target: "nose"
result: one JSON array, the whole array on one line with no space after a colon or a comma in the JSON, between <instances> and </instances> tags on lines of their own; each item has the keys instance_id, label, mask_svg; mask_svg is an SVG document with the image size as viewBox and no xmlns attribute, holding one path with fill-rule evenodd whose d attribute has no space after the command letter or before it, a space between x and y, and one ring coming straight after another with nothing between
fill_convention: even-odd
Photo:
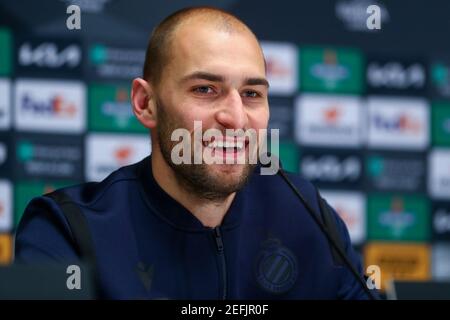
<instances>
[{"instance_id":1,"label":"nose","mask_svg":"<svg viewBox=\"0 0 450 320\"><path fill-rule=\"evenodd\" d=\"M229 129L242 129L246 128L247 122L248 120L246 111L245 106L242 101L242 97L237 90L232 90L224 97L223 104L219 110L216 115L216 119L224 128Z\"/></svg>"}]
</instances>

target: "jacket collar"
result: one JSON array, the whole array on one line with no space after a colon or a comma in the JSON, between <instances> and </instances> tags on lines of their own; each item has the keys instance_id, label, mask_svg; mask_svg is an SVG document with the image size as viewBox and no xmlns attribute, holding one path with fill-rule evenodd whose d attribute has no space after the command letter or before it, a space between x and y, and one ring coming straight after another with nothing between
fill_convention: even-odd
<instances>
[{"instance_id":1,"label":"jacket collar","mask_svg":"<svg viewBox=\"0 0 450 320\"><path fill-rule=\"evenodd\" d=\"M154 178L152 171L151 160L151 155L139 162L137 173L144 200L152 213L156 215L167 223L178 229L190 232L204 232L212 229L211 228L203 226L201 222L187 209L168 194L162 189ZM231 229L237 227L240 223L246 208L246 200L248 193L248 184L244 188L237 192L233 201L220 226L223 229Z\"/></svg>"}]
</instances>

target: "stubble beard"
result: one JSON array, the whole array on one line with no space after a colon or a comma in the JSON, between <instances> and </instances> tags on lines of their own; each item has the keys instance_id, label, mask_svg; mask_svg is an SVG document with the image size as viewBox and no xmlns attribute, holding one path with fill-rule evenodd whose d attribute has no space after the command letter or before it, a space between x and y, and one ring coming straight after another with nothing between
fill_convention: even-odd
<instances>
[{"instance_id":1,"label":"stubble beard","mask_svg":"<svg viewBox=\"0 0 450 320\"><path fill-rule=\"evenodd\" d=\"M255 164L251 164L247 163L239 165L243 167L239 176L231 175L219 176L219 174L215 174L210 165L203 162L200 164L194 164L193 150L191 150L191 164L174 164L171 158L172 148L180 142L171 141L171 134L176 129L185 127L170 117L167 113L160 99L157 99L157 109L158 121L157 132L158 144L163 158L173 171L179 185L189 193L193 193L196 197L218 202L223 200L233 193L238 191L243 188L249 179L256 166ZM192 147L195 144L191 143Z\"/></svg>"}]
</instances>

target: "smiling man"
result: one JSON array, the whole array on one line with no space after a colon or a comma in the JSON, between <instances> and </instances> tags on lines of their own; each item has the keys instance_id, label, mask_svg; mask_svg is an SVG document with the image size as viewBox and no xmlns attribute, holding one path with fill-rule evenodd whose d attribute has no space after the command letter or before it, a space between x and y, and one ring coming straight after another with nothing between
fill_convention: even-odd
<instances>
[{"instance_id":1,"label":"smiling man","mask_svg":"<svg viewBox=\"0 0 450 320\"><path fill-rule=\"evenodd\" d=\"M249 152L248 144L239 137L226 135L214 141L202 141L203 147L214 145L212 152L224 157L224 164L205 164L193 165L193 155L190 164L174 165L171 157L173 148L176 142L171 141L172 132L179 128L185 128L194 136L194 121L200 121L203 129L216 129L221 132L227 129L257 130L267 128L269 116L268 91L263 53L255 36L245 25L235 18L220 11L208 9L185 10L168 18L155 30L148 49L143 79L134 79L132 96L135 114L143 125L152 130L152 166L155 180L167 193L184 206L206 226L214 227L220 224L235 196L235 192L242 188L254 167L250 164L226 164L227 157L235 158L237 152ZM238 143L245 146L242 151L235 150Z\"/></svg>"},{"instance_id":2,"label":"smiling man","mask_svg":"<svg viewBox=\"0 0 450 320\"><path fill-rule=\"evenodd\" d=\"M101 297L117 299L132 298L205 299L367 299L361 286L335 257L328 242L302 204L278 175L261 175L263 167L250 161L262 145L259 135L255 148L246 132L266 130L269 118L268 87L263 53L256 37L246 25L233 15L217 9L200 7L181 10L168 17L153 31L147 51L143 77L133 80L132 91L133 111L141 123L151 131L152 154L138 163L115 171L103 181L65 188L32 200L28 206L18 229L16 240L16 260L25 263L40 263L44 262L75 263L86 260L96 267ZM330 207L333 226L348 257L362 276L361 263L352 248L346 226ZM319 203L316 188L296 175L288 176L319 213ZM179 141L173 135L181 128L193 148L174 153ZM196 152L200 149L223 162L196 162ZM181 163L173 159L177 155L187 160ZM246 163L235 161L242 156ZM212 129L216 134L205 134Z\"/></svg>"}]
</instances>

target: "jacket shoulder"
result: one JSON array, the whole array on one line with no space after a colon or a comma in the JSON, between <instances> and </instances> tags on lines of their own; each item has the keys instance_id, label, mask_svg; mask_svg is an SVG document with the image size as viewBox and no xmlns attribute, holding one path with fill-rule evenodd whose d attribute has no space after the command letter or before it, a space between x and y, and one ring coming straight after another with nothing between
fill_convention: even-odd
<instances>
[{"instance_id":1,"label":"jacket shoulder","mask_svg":"<svg viewBox=\"0 0 450 320\"><path fill-rule=\"evenodd\" d=\"M69 223L60 206L53 198L47 195L43 195L34 198L29 202L24 212L17 229L15 243L15 248L16 260L24 262L34 262L38 260L48 261L49 259L59 261L76 260L78 256L74 244L74 238ZM88 208L98 212L103 208L111 206L111 199L123 199L124 191L130 187L130 184L136 183L137 177L137 164L123 167L115 171L102 181L86 183L67 187L56 190L69 196L73 202L81 208Z\"/></svg>"},{"instance_id":2,"label":"jacket shoulder","mask_svg":"<svg viewBox=\"0 0 450 320\"><path fill-rule=\"evenodd\" d=\"M101 201L111 201L117 195L120 200L124 195L123 191L129 188L131 184L136 184L138 177L138 163L131 165L122 167L113 172L103 180L99 182L89 182L62 188L57 190L66 194L72 199L72 201L81 207L88 207L95 208Z\"/></svg>"}]
</instances>

